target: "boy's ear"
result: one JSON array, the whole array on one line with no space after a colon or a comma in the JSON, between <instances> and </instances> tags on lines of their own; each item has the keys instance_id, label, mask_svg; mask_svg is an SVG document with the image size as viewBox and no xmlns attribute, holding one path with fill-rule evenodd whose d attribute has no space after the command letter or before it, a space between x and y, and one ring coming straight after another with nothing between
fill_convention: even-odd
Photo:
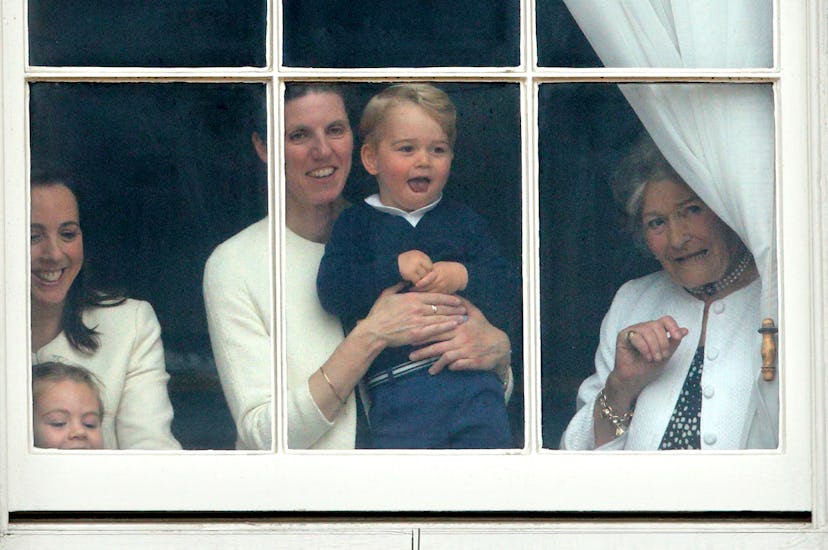
<instances>
[{"instance_id":1,"label":"boy's ear","mask_svg":"<svg viewBox=\"0 0 828 550\"><path fill-rule=\"evenodd\" d=\"M360 151L362 163L366 171L371 175L375 176L378 172L376 165L376 151L372 144L364 144Z\"/></svg>"}]
</instances>

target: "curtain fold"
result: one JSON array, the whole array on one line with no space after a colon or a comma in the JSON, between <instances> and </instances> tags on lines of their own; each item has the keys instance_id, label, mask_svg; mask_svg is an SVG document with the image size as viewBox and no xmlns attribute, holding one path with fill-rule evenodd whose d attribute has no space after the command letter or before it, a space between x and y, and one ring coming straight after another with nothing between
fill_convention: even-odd
<instances>
[{"instance_id":1,"label":"curtain fold","mask_svg":"<svg viewBox=\"0 0 828 550\"><path fill-rule=\"evenodd\" d=\"M697 194L729 225L738 233L755 257L763 284L762 315L776 319L776 282L774 204L774 149L773 90L771 84L621 84L620 89L666 158ZM772 66L772 0L563 0L605 66L612 67L717 68L766 68Z\"/></svg>"}]
</instances>

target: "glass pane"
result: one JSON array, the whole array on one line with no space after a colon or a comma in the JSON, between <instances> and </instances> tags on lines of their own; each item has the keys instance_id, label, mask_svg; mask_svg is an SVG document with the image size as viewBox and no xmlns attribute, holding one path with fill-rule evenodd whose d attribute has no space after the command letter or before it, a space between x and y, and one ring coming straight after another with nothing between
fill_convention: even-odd
<instances>
[{"instance_id":1,"label":"glass pane","mask_svg":"<svg viewBox=\"0 0 828 550\"><path fill-rule=\"evenodd\" d=\"M557 448L569 421L566 449L587 451L595 442L591 412L611 370L635 400L632 422L619 417L629 409L626 402L615 416L627 434L613 441L614 449L653 450L676 444L665 436L684 422L676 411L684 411L684 395L694 398L689 423L700 422L700 429L692 431L691 448L717 449L774 448L778 434L778 380L765 381L761 376L762 318L776 316L775 257L773 242L773 99L770 85L620 85L586 84L542 85L539 92L543 439L546 448ZM670 355L664 362L644 359L651 342ZM597 373L579 394L587 405L576 415L576 395L582 382ZM630 105L647 121L647 133ZM696 363L699 378L687 374ZM653 378L638 378L633 372L645 372ZM613 383L607 392L620 391Z\"/></svg>"},{"instance_id":2,"label":"glass pane","mask_svg":"<svg viewBox=\"0 0 828 550\"><path fill-rule=\"evenodd\" d=\"M316 313L314 343L302 326L313 318L307 305L292 303L304 293L316 300L316 263L309 268L309 275L295 282L291 277L312 248L323 254L312 233L291 220L302 206L289 197L286 208L289 232L287 256L288 365L288 392L295 393L304 388L331 351L309 361L310 354L326 344L320 327L333 322L331 350L341 338L340 320L349 331L355 319L364 319L381 290L403 280L397 258L404 250L422 250L434 261L459 262L468 270L468 284L461 293L477 304L492 324L510 334L515 390L504 412L503 389L494 373L442 372L432 377L424 369L413 368L391 382L374 384L374 378L401 363L385 355L376 360L362 381L368 386L370 431L363 415L358 420L357 447L412 448L483 447L488 440L475 439L489 420L497 426L498 448L519 447L523 441L522 357L519 295L521 254L521 202L520 93L518 85L437 83L457 108L457 136L453 159L445 159L437 147L425 154L433 139L441 147L451 133L418 106L391 107L379 116L383 131L379 149L381 170L369 169L391 187L376 201L413 211L435 200L432 189L450 172L441 202L418 221L415 232L406 220L365 204L365 198L378 192L377 180L364 169L375 165L357 155L361 142L354 147L353 166L345 193L353 205L339 215L319 270L319 296L331 314ZM286 96L286 171L289 196L300 188L303 175L331 166L347 177L347 153L351 141L331 137L327 155L314 156L323 129L342 117L342 100L329 91L297 91L289 86ZM344 367L332 361L327 381L319 377L321 397L347 402L335 408L336 426L322 436L310 432L308 418L288 407L289 441L292 448L351 448L353 440L355 407L349 387L341 385ZM401 143L399 163L417 157L417 168L402 179L420 179L409 187L419 189L407 195L408 183L398 186L385 136L394 132L393 143ZM347 85L345 99L348 103L353 127L369 99L388 85ZM394 401L404 418L402 427L389 420L389 395L398 390L409 396L406 406ZM458 409L468 414L469 434L454 441L461 420L453 415ZM486 234L471 221L479 216L489 229L485 247L471 247ZM442 394L410 390L413 385L425 389L431 382L444 389ZM429 412L442 420L428 420L428 428L413 428ZM462 393L466 386L478 388L480 396L471 397ZM331 116L319 120L315 113L332 111ZM411 349L400 348L403 364ZM351 239L353 229L368 234ZM344 295L363 298L339 300ZM490 272L501 277L482 278ZM413 431L418 437L404 438ZM303 127L305 134L293 133Z\"/></svg>"},{"instance_id":3,"label":"glass pane","mask_svg":"<svg viewBox=\"0 0 828 550\"><path fill-rule=\"evenodd\" d=\"M32 174L46 174L46 178L71 179L75 185L83 233L83 280L91 289L119 291L134 299L150 302L160 324L164 354L129 355L123 372L100 375L106 413L118 418L115 427L120 447L148 448L169 446L153 438L159 426L146 426L143 417L158 411L141 410L155 399L163 402L163 395L144 393L144 387L155 387L165 365L170 375L169 394L175 414L171 430L185 449L234 448L235 432L214 365L202 296L202 275L207 258L219 243L266 214L266 174L251 145L251 132L258 120L265 119L265 85L256 84L208 85L178 84L94 84L34 83L30 89ZM36 361L63 360L97 371L116 354L117 340L131 337L130 326L108 332L100 321L99 350L87 356L68 345L35 344ZM68 299L65 292L54 300L65 310ZM105 369L118 370L122 363L114 360ZM139 334L152 320L136 325ZM33 307L43 300L33 292ZM98 308L104 316L111 308ZM147 372L134 372L139 366Z\"/></svg>"},{"instance_id":4,"label":"glass pane","mask_svg":"<svg viewBox=\"0 0 828 550\"><path fill-rule=\"evenodd\" d=\"M285 0L283 4L284 14L284 65L299 67L417 67L440 66L517 66L520 62L519 2L515 0L494 0L430 3L426 4L396 0L353 2L345 0Z\"/></svg>"},{"instance_id":5,"label":"glass pane","mask_svg":"<svg viewBox=\"0 0 828 550\"><path fill-rule=\"evenodd\" d=\"M562 0L539 0L536 4L537 17L536 21L538 52L538 65L546 67L602 67L601 61L577 24Z\"/></svg>"},{"instance_id":6,"label":"glass pane","mask_svg":"<svg viewBox=\"0 0 828 550\"><path fill-rule=\"evenodd\" d=\"M667 1L644 2L579 0L537 0L537 21L538 65L549 67L602 67L732 68L769 67L773 65L772 52L773 4L771 0L733 0L715 3L688 2L680 4Z\"/></svg>"},{"instance_id":7,"label":"glass pane","mask_svg":"<svg viewBox=\"0 0 828 550\"><path fill-rule=\"evenodd\" d=\"M40 0L30 0L28 9L30 65L195 67L200 66L265 66L266 2L262 0L248 0L233 2L222 0L178 0L143 2L138 1L108 2L96 0L80 0L76 2L55 2Z\"/></svg>"}]
</instances>

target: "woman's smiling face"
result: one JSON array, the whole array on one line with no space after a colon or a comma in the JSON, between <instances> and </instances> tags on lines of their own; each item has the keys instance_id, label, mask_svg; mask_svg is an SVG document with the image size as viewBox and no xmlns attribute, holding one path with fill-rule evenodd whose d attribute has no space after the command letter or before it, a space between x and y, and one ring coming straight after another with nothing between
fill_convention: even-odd
<instances>
[{"instance_id":1,"label":"woman's smiling face","mask_svg":"<svg viewBox=\"0 0 828 550\"><path fill-rule=\"evenodd\" d=\"M686 288L692 288L722 279L734 259L740 244L738 237L685 183L668 180L658 180L647 183L644 193L641 218L644 237L648 247L662 266L678 284Z\"/></svg>"},{"instance_id":2,"label":"woman's smiling face","mask_svg":"<svg viewBox=\"0 0 828 550\"><path fill-rule=\"evenodd\" d=\"M83 264L84 259L83 242L79 219L78 205L74 194L62 183L33 186L31 190L31 298L33 307L63 307L68 291L75 280Z\"/></svg>"},{"instance_id":3,"label":"woman's smiling face","mask_svg":"<svg viewBox=\"0 0 828 550\"><path fill-rule=\"evenodd\" d=\"M285 130L286 193L289 206L304 208L326 205L338 199L350 172L353 147L353 137L343 99L337 93L314 91L286 103L284 112Z\"/></svg>"}]
</instances>

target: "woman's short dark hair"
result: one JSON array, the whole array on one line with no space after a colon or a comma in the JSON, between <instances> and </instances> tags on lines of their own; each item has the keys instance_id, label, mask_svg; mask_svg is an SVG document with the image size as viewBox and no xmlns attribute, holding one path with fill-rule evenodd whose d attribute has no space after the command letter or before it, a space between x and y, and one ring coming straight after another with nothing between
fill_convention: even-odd
<instances>
[{"instance_id":1,"label":"woman's short dark hair","mask_svg":"<svg viewBox=\"0 0 828 550\"><path fill-rule=\"evenodd\" d=\"M113 307L121 304L126 300L125 293L116 291L106 291L92 288L89 283L88 262L86 258L75 279L67 292L61 321L62 329L71 345L80 352L93 353L97 350L100 344L96 327L87 327L83 321L83 313L86 308L93 307ZM79 187L71 177L57 173L50 173L43 171L32 172L31 181L31 187L44 187L62 185L68 189L76 199L80 219L81 205L81 195L79 191Z\"/></svg>"},{"instance_id":2,"label":"woman's short dark hair","mask_svg":"<svg viewBox=\"0 0 828 550\"><path fill-rule=\"evenodd\" d=\"M334 83L326 82L288 82L285 86L284 99L285 103L305 96L311 93L332 93L342 98L343 102L346 106L349 104L346 89L342 86ZM254 130L262 140L267 141L267 118L265 109L264 115L257 119Z\"/></svg>"},{"instance_id":3,"label":"woman's short dark hair","mask_svg":"<svg viewBox=\"0 0 828 550\"><path fill-rule=\"evenodd\" d=\"M624 227L632 236L637 245L646 251L641 224L644 191L646 184L653 181L670 180L680 184L684 181L666 159L648 133L644 133L631 148L621 162L610 180L610 184L614 199L624 214Z\"/></svg>"}]
</instances>

